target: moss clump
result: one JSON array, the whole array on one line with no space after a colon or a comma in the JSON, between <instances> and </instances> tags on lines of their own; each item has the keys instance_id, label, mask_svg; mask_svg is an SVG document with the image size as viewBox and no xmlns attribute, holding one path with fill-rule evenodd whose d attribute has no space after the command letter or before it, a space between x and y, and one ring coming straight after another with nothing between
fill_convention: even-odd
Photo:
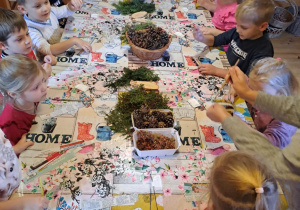
<instances>
[{"instance_id":1,"label":"moss clump","mask_svg":"<svg viewBox=\"0 0 300 210\"><path fill-rule=\"evenodd\" d=\"M132 1L122 2L124 1L119 1L118 4L115 4L114 2L113 6L116 7L117 10L121 12L122 15L127 15L142 11L146 11L147 13L151 13L155 11L155 4L153 3L145 3L144 0L130 0Z\"/></svg>"},{"instance_id":2,"label":"moss clump","mask_svg":"<svg viewBox=\"0 0 300 210\"><path fill-rule=\"evenodd\" d=\"M125 67L123 70L124 74L119 78L113 82L105 85L107 87L113 88L114 91L117 91L118 88L130 85L130 82L131 80L136 81L158 81L160 80L159 76L155 74L149 69L143 66L135 70L131 70L131 69Z\"/></svg>"},{"instance_id":3,"label":"moss clump","mask_svg":"<svg viewBox=\"0 0 300 210\"><path fill-rule=\"evenodd\" d=\"M131 128L132 124L131 119L131 114L135 109L140 109L142 105L147 105L151 109L170 109L167 105L169 99L165 96L160 93L153 91L145 91L141 85L139 88L135 88L128 92L124 92L120 93L118 98L118 102L115 107L111 112L106 115L106 120L108 125L110 125L112 129L116 132L118 132L129 136L131 133Z\"/></svg>"}]
</instances>

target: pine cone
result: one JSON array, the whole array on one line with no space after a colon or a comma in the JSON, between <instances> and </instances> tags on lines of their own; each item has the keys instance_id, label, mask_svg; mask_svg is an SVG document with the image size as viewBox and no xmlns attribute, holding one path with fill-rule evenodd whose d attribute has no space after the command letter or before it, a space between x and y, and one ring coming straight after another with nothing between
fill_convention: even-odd
<instances>
[{"instance_id":1,"label":"pine cone","mask_svg":"<svg viewBox=\"0 0 300 210\"><path fill-rule=\"evenodd\" d=\"M149 122L144 122L143 124L144 128L149 128Z\"/></svg>"},{"instance_id":2,"label":"pine cone","mask_svg":"<svg viewBox=\"0 0 300 210\"><path fill-rule=\"evenodd\" d=\"M134 120L139 119L140 119L142 115L141 116L141 112L138 108L137 110L134 110L133 115Z\"/></svg>"},{"instance_id":3,"label":"pine cone","mask_svg":"<svg viewBox=\"0 0 300 210\"><path fill-rule=\"evenodd\" d=\"M165 114L163 112L159 112L157 116L157 119L160 123L162 121L163 122L165 118Z\"/></svg>"},{"instance_id":4,"label":"pine cone","mask_svg":"<svg viewBox=\"0 0 300 210\"><path fill-rule=\"evenodd\" d=\"M158 126L158 122L155 116L151 116L149 120L149 127L152 128L157 128Z\"/></svg>"},{"instance_id":5,"label":"pine cone","mask_svg":"<svg viewBox=\"0 0 300 210\"><path fill-rule=\"evenodd\" d=\"M159 128L165 128L166 126L164 122L159 122L158 125Z\"/></svg>"},{"instance_id":6,"label":"pine cone","mask_svg":"<svg viewBox=\"0 0 300 210\"><path fill-rule=\"evenodd\" d=\"M140 110L142 114L143 115L148 114L150 110L148 106L149 105L142 105L142 108L141 106Z\"/></svg>"},{"instance_id":7,"label":"pine cone","mask_svg":"<svg viewBox=\"0 0 300 210\"><path fill-rule=\"evenodd\" d=\"M157 116L158 116L160 112L158 111L153 111L152 110L151 115L157 118Z\"/></svg>"},{"instance_id":8,"label":"pine cone","mask_svg":"<svg viewBox=\"0 0 300 210\"><path fill-rule=\"evenodd\" d=\"M148 122L150 122L150 115L149 114L145 114L143 117L143 121Z\"/></svg>"},{"instance_id":9,"label":"pine cone","mask_svg":"<svg viewBox=\"0 0 300 210\"><path fill-rule=\"evenodd\" d=\"M173 117L169 115L165 118L165 120L164 121L166 125L166 127L173 127L174 121Z\"/></svg>"},{"instance_id":10,"label":"pine cone","mask_svg":"<svg viewBox=\"0 0 300 210\"><path fill-rule=\"evenodd\" d=\"M140 129L144 128L144 122L141 120L135 120L134 123L135 127L139 128Z\"/></svg>"},{"instance_id":11,"label":"pine cone","mask_svg":"<svg viewBox=\"0 0 300 210\"><path fill-rule=\"evenodd\" d=\"M172 112L167 112L166 116L167 115L168 116L172 116L173 118L173 116Z\"/></svg>"}]
</instances>

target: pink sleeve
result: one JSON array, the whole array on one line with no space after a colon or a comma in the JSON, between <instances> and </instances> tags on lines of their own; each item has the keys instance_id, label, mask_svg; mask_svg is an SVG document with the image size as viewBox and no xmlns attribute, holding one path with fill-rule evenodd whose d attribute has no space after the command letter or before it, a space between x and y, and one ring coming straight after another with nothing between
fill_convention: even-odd
<instances>
[{"instance_id":1,"label":"pink sleeve","mask_svg":"<svg viewBox=\"0 0 300 210\"><path fill-rule=\"evenodd\" d=\"M212 21L215 27L221 30L226 31L236 27L235 12L237 7L237 3L233 3L235 4L232 4L224 6L219 6L217 7L213 16Z\"/></svg>"},{"instance_id":2,"label":"pink sleeve","mask_svg":"<svg viewBox=\"0 0 300 210\"><path fill-rule=\"evenodd\" d=\"M289 145L291 141L291 137L294 135L297 130L297 128L291 125L281 122L277 120L273 120L267 127L263 133L266 137L273 145L282 149L288 145Z\"/></svg>"}]
</instances>

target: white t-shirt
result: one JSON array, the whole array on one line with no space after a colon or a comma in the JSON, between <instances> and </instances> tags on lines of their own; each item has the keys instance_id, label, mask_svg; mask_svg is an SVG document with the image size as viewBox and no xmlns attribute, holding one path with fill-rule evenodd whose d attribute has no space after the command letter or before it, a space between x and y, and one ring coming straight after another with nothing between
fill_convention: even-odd
<instances>
[{"instance_id":1,"label":"white t-shirt","mask_svg":"<svg viewBox=\"0 0 300 210\"><path fill-rule=\"evenodd\" d=\"M47 21L43 22L40 22L34 21L30 19L25 15L24 14L24 18L27 24L32 41L33 47L39 52L45 55L50 55L52 54L50 50L50 45L55 44L60 42L61 36L62 34L59 25L58 19L64 18L69 16L73 14L73 12L69 10L67 6L65 4L64 6L58 7L51 7L50 17Z\"/></svg>"}]
</instances>

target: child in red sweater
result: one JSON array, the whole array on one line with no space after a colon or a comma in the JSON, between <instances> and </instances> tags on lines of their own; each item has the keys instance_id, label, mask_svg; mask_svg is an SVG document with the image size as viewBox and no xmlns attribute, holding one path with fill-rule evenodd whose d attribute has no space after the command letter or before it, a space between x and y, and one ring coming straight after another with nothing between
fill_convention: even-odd
<instances>
[{"instance_id":1,"label":"child in red sweater","mask_svg":"<svg viewBox=\"0 0 300 210\"><path fill-rule=\"evenodd\" d=\"M3 97L3 106L4 108L0 116L0 127L6 136L10 141L16 154L19 154L34 143L32 142L20 141L21 137L31 129L32 122L36 115L36 111L39 101L46 99L47 89L46 82L48 78L45 71L38 62L23 55L11 55L1 60L0 65L0 87Z\"/></svg>"}]
</instances>

